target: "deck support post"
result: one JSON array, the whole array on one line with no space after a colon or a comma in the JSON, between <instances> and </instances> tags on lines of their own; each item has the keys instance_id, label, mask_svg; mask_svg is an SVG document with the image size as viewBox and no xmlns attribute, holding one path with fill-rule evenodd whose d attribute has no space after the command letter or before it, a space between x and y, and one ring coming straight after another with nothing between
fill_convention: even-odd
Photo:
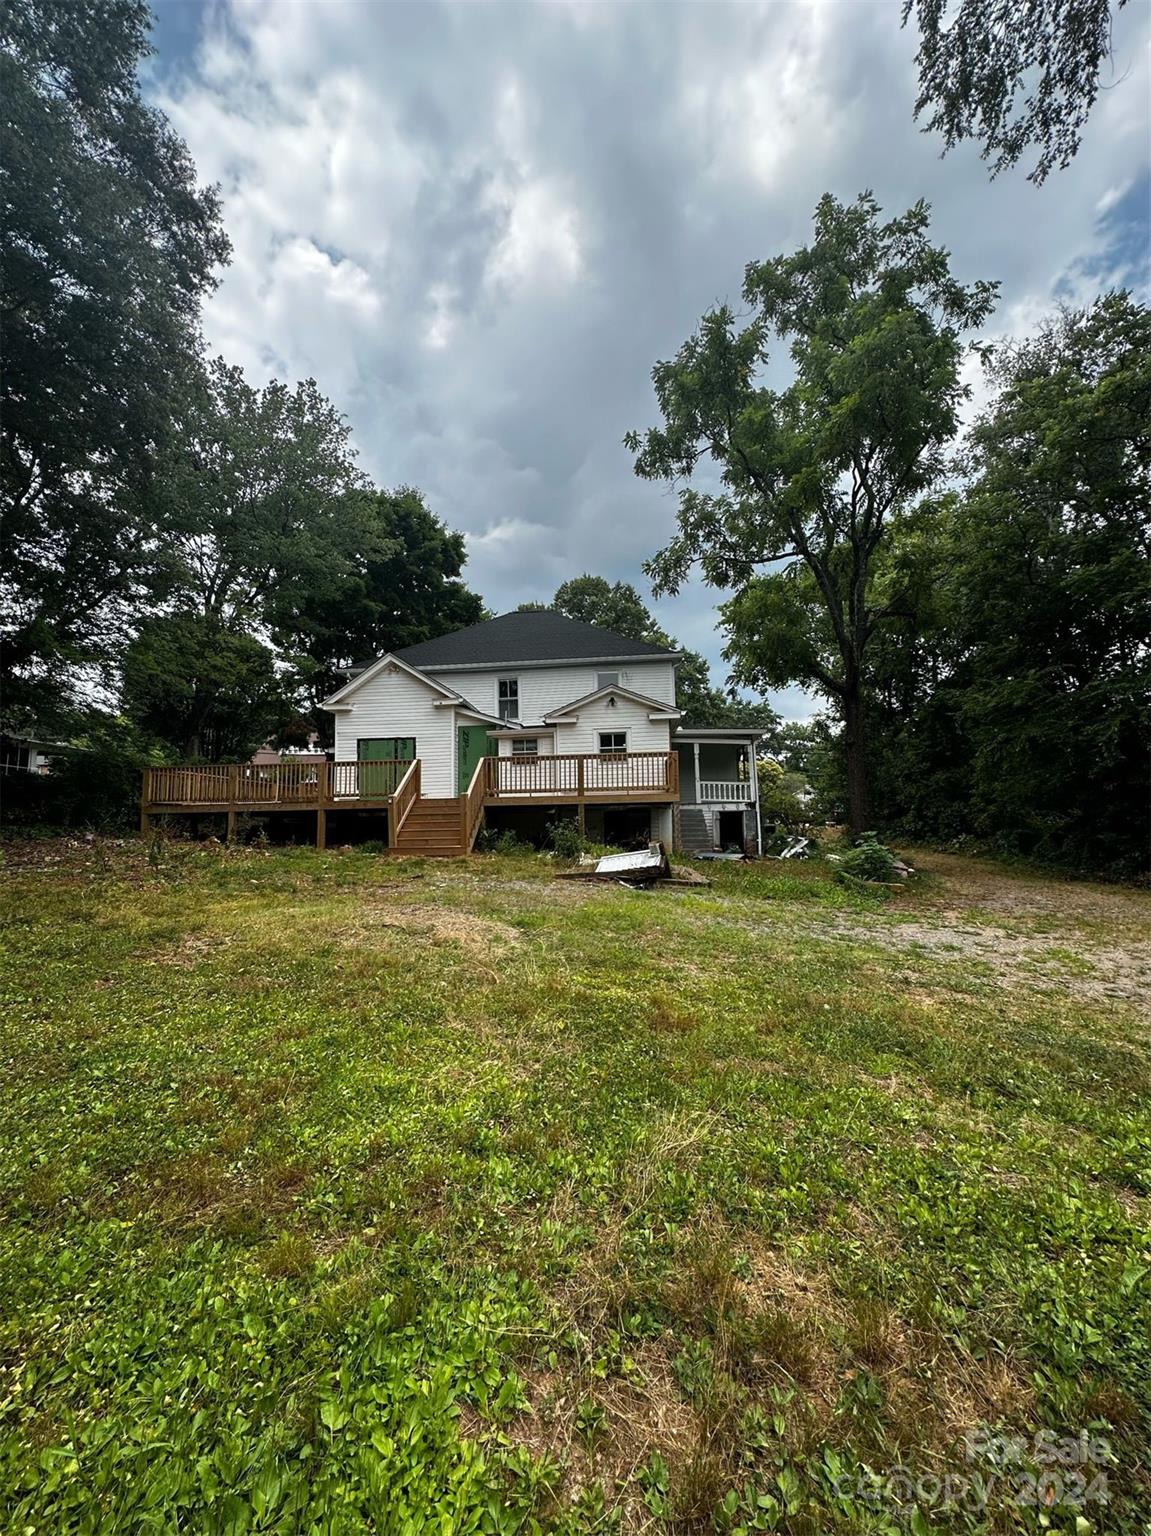
<instances>
[{"instance_id":1,"label":"deck support post","mask_svg":"<svg viewBox=\"0 0 1151 1536\"><path fill-rule=\"evenodd\" d=\"M227 816L226 842L230 845L234 843L236 839L237 829L237 812L234 804L228 806Z\"/></svg>"},{"instance_id":2,"label":"deck support post","mask_svg":"<svg viewBox=\"0 0 1151 1536\"><path fill-rule=\"evenodd\" d=\"M142 805L140 815L140 834L143 839L147 838L150 832L151 820L149 813Z\"/></svg>"},{"instance_id":3,"label":"deck support post","mask_svg":"<svg viewBox=\"0 0 1151 1536\"><path fill-rule=\"evenodd\" d=\"M586 834L586 800L580 799L577 809L579 832L582 839Z\"/></svg>"},{"instance_id":4,"label":"deck support post","mask_svg":"<svg viewBox=\"0 0 1151 1536\"><path fill-rule=\"evenodd\" d=\"M326 847L326 826L327 810L323 806L317 809L316 836L316 848L322 850Z\"/></svg>"}]
</instances>

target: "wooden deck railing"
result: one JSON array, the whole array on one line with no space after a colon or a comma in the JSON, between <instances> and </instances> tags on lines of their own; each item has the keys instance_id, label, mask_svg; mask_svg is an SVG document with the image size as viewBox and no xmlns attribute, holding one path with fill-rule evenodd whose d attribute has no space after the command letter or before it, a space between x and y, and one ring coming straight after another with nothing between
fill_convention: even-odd
<instances>
[{"instance_id":1,"label":"wooden deck railing","mask_svg":"<svg viewBox=\"0 0 1151 1536\"><path fill-rule=\"evenodd\" d=\"M484 815L485 796L487 792L488 764L492 759L484 757L477 765L467 790L462 798L461 805L461 829L464 852L470 853Z\"/></svg>"},{"instance_id":2,"label":"wooden deck railing","mask_svg":"<svg viewBox=\"0 0 1151 1536\"><path fill-rule=\"evenodd\" d=\"M400 784L412 769L414 759L382 759L357 761L335 762L330 765L331 799L382 800L395 795Z\"/></svg>"},{"instance_id":3,"label":"wooden deck railing","mask_svg":"<svg viewBox=\"0 0 1151 1536\"><path fill-rule=\"evenodd\" d=\"M421 784L421 761L417 758L409 762L407 770L394 790L389 817L390 842L394 845L405 822L412 808L420 800Z\"/></svg>"},{"instance_id":4,"label":"wooden deck railing","mask_svg":"<svg viewBox=\"0 0 1151 1536\"><path fill-rule=\"evenodd\" d=\"M486 763L486 796L489 800L502 798L577 799L610 797L641 798L646 795L676 797L679 785L677 752L647 752L488 757Z\"/></svg>"},{"instance_id":5,"label":"wooden deck railing","mask_svg":"<svg viewBox=\"0 0 1151 1536\"><path fill-rule=\"evenodd\" d=\"M342 762L334 763L285 759L277 763L206 764L151 768L144 770L143 804L164 807L325 805L337 801L387 801L414 766L411 759Z\"/></svg>"}]
</instances>

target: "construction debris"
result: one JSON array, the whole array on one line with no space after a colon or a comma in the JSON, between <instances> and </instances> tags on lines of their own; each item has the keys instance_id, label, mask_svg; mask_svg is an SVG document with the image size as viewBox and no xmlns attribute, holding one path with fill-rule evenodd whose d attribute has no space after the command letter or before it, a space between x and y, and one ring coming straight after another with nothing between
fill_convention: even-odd
<instances>
[{"instance_id":1,"label":"construction debris","mask_svg":"<svg viewBox=\"0 0 1151 1536\"><path fill-rule=\"evenodd\" d=\"M645 851L606 856L595 861L584 862L577 868L558 872L557 878L602 883L621 883L633 888L649 887L653 885L706 886L711 883L691 869L670 866L663 843L652 842Z\"/></svg>"}]
</instances>

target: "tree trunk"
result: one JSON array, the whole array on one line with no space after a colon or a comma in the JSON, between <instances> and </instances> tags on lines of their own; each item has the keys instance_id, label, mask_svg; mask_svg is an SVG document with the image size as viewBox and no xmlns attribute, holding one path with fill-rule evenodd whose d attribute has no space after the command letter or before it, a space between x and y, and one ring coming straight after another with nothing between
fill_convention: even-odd
<instances>
[{"instance_id":1,"label":"tree trunk","mask_svg":"<svg viewBox=\"0 0 1151 1536\"><path fill-rule=\"evenodd\" d=\"M854 837L870 829L871 812L866 758L865 727L862 691L858 680L848 683L843 699L844 719L844 745L847 785L849 829Z\"/></svg>"}]
</instances>

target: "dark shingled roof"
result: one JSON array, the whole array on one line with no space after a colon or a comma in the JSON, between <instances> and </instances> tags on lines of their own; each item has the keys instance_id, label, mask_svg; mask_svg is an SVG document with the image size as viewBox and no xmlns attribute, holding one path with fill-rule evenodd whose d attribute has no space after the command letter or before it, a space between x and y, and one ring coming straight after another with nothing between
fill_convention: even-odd
<instances>
[{"instance_id":1,"label":"dark shingled roof","mask_svg":"<svg viewBox=\"0 0 1151 1536\"><path fill-rule=\"evenodd\" d=\"M512 665L534 662L603 659L644 656L673 657L678 653L610 630L571 619L554 609L513 612L395 652L399 658L417 668L468 665Z\"/></svg>"}]
</instances>

